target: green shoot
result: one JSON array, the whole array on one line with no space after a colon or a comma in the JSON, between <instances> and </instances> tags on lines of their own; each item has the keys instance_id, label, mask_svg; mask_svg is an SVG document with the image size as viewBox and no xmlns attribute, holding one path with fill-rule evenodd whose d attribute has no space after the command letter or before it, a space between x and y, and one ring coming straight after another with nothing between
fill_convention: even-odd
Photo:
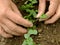
<instances>
[{"instance_id":1,"label":"green shoot","mask_svg":"<svg viewBox=\"0 0 60 45\"><path fill-rule=\"evenodd\" d=\"M26 11L28 14L27 16L24 16L25 19L27 19L33 23L37 20L35 20L35 17L37 13L37 10L35 10L33 9L34 6L33 6L34 4L37 3L37 0L29 0L24 3L24 5L21 6L21 8L23 11ZM36 25L34 25L33 27L30 28L27 28L28 29L28 33L24 35L25 40L24 40L22 45L36 45L32 38L31 35L37 35L38 32L37 32L37 30L36 30ZM29 4L28 2L30 2ZM28 3L28 4L27 3ZM32 8L32 9L31 8Z\"/></svg>"},{"instance_id":2,"label":"green shoot","mask_svg":"<svg viewBox=\"0 0 60 45\"><path fill-rule=\"evenodd\" d=\"M47 17L47 15L45 14L43 14L39 17L42 19L46 19Z\"/></svg>"},{"instance_id":3,"label":"green shoot","mask_svg":"<svg viewBox=\"0 0 60 45\"><path fill-rule=\"evenodd\" d=\"M38 11L34 9L34 4L38 3L37 2L37 0L29 0L25 2L24 5L23 5L19 8L24 11L27 11L25 12L29 15L25 16L24 17L24 18L29 20L30 21L34 24L34 26L30 28L26 28L28 29L28 33L24 35L25 40L24 40L22 45L36 45L36 44L33 40L31 36L32 35L37 35L37 33L38 33L36 29L36 25L33 23L36 22L35 16L36 17ZM42 19L44 19L48 17L44 14L43 14L39 17ZM38 45L40 45L39 43Z\"/></svg>"}]
</instances>

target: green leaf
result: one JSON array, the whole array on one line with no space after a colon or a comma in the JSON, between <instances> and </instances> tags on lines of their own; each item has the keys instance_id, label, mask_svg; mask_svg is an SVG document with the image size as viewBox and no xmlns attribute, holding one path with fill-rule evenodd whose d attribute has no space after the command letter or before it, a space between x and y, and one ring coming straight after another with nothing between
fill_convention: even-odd
<instances>
[{"instance_id":1,"label":"green leaf","mask_svg":"<svg viewBox=\"0 0 60 45\"><path fill-rule=\"evenodd\" d=\"M36 22L35 18L38 11L32 8L36 7L33 5L37 3L37 0L29 0L25 2L24 5L21 6L21 8L24 12L25 10L28 15L24 16L24 18L29 20L30 21L34 24L34 22ZM37 35L37 33L38 33L36 29L36 25L32 26L34 27L28 27L27 30L28 28L28 33L24 35L25 40L24 41L22 45L36 45L33 40L30 36L30 35L35 34L33 35Z\"/></svg>"},{"instance_id":2,"label":"green leaf","mask_svg":"<svg viewBox=\"0 0 60 45\"><path fill-rule=\"evenodd\" d=\"M26 39L30 37L30 34L26 34L25 33L24 38L26 38Z\"/></svg>"},{"instance_id":3,"label":"green leaf","mask_svg":"<svg viewBox=\"0 0 60 45\"><path fill-rule=\"evenodd\" d=\"M43 14L39 17L42 19L47 18L47 15L45 14Z\"/></svg>"},{"instance_id":4,"label":"green leaf","mask_svg":"<svg viewBox=\"0 0 60 45\"><path fill-rule=\"evenodd\" d=\"M35 45L35 43L33 42L31 42L27 45Z\"/></svg>"},{"instance_id":5,"label":"green leaf","mask_svg":"<svg viewBox=\"0 0 60 45\"><path fill-rule=\"evenodd\" d=\"M33 4L37 3L37 0L28 0Z\"/></svg>"},{"instance_id":6,"label":"green leaf","mask_svg":"<svg viewBox=\"0 0 60 45\"><path fill-rule=\"evenodd\" d=\"M38 31L37 33L37 30L34 30L30 29L28 33L28 34L33 35L31 34L37 35Z\"/></svg>"},{"instance_id":7,"label":"green leaf","mask_svg":"<svg viewBox=\"0 0 60 45\"><path fill-rule=\"evenodd\" d=\"M22 45L27 45L27 41L25 39L24 42L23 41Z\"/></svg>"},{"instance_id":8,"label":"green leaf","mask_svg":"<svg viewBox=\"0 0 60 45\"><path fill-rule=\"evenodd\" d=\"M30 36L28 39L31 43L33 40Z\"/></svg>"},{"instance_id":9,"label":"green leaf","mask_svg":"<svg viewBox=\"0 0 60 45\"><path fill-rule=\"evenodd\" d=\"M34 45L33 39L30 37L27 39L27 44L30 45Z\"/></svg>"}]
</instances>

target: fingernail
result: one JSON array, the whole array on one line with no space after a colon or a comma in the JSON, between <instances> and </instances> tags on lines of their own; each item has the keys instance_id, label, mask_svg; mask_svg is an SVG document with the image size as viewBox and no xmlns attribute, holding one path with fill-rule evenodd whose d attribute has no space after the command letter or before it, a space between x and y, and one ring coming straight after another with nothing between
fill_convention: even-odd
<instances>
[{"instance_id":1,"label":"fingernail","mask_svg":"<svg viewBox=\"0 0 60 45\"><path fill-rule=\"evenodd\" d=\"M44 19L39 19L40 22L46 20Z\"/></svg>"},{"instance_id":2,"label":"fingernail","mask_svg":"<svg viewBox=\"0 0 60 45\"><path fill-rule=\"evenodd\" d=\"M11 34L10 37L13 37Z\"/></svg>"},{"instance_id":3,"label":"fingernail","mask_svg":"<svg viewBox=\"0 0 60 45\"><path fill-rule=\"evenodd\" d=\"M33 23L31 23L30 22L29 27L32 27L33 25Z\"/></svg>"},{"instance_id":4,"label":"fingernail","mask_svg":"<svg viewBox=\"0 0 60 45\"><path fill-rule=\"evenodd\" d=\"M40 22L44 20L39 19Z\"/></svg>"},{"instance_id":5,"label":"fingernail","mask_svg":"<svg viewBox=\"0 0 60 45\"><path fill-rule=\"evenodd\" d=\"M27 30L24 30L24 33L27 33Z\"/></svg>"},{"instance_id":6,"label":"fingernail","mask_svg":"<svg viewBox=\"0 0 60 45\"><path fill-rule=\"evenodd\" d=\"M39 14L35 17L38 18L40 17Z\"/></svg>"},{"instance_id":7,"label":"fingernail","mask_svg":"<svg viewBox=\"0 0 60 45\"><path fill-rule=\"evenodd\" d=\"M38 16L35 17L38 18Z\"/></svg>"},{"instance_id":8,"label":"fingernail","mask_svg":"<svg viewBox=\"0 0 60 45\"><path fill-rule=\"evenodd\" d=\"M11 39L13 36L10 36Z\"/></svg>"},{"instance_id":9,"label":"fingernail","mask_svg":"<svg viewBox=\"0 0 60 45\"><path fill-rule=\"evenodd\" d=\"M5 37L6 38L12 38L14 36L9 35L11 36Z\"/></svg>"}]
</instances>

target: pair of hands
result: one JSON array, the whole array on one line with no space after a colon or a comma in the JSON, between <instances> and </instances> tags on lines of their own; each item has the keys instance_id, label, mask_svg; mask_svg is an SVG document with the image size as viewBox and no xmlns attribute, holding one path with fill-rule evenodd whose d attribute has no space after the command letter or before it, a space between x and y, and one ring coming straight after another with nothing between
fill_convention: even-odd
<instances>
[{"instance_id":1,"label":"pair of hands","mask_svg":"<svg viewBox=\"0 0 60 45\"><path fill-rule=\"evenodd\" d=\"M13 35L20 36L24 34L28 31L24 28L21 27L22 27L15 24L18 24L26 27L32 27L33 25L32 23L22 17L22 14L19 12L18 8L16 6L11 0L0 0L0 35L6 38L13 37ZM59 4L59 0L50 0L50 6L49 6L48 12L46 14L48 17L47 19L49 20L43 19L43 20L45 20L45 22L46 24L49 24L49 23L54 23L58 18L60 18L60 13L59 12L60 12L60 4ZM47 0L39 0L39 11L38 11L38 15L36 16L38 19L41 16L41 14L45 12L46 2ZM53 16L52 18L51 16ZM49 17L50 19L48 19ZM51 17L51 18L50 18ZM42 19L41 20L42 20Z\"/></svg>"}]
</instances>

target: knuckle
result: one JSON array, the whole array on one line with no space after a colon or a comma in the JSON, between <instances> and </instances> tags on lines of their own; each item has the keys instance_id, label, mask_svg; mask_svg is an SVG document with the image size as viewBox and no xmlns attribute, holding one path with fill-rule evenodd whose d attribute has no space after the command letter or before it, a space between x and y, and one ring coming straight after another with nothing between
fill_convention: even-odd
<instances>
[{"instance_id":1,"label":"knuckle","mask_svg":"<svg viewBox=\"0 0 60 45\"><path fill-rule=\"evenodd\" d=\"M6 12L10 9L7 7L0 10L0 15L2 15L6 14Z\"/></svg>"},{"instance_id":2,"label":"knuckle","mask_svg":"<svg viewBox=\"0 0 60 45\"><path fill-rule=\"evenodd\" d=\"M19 27L13 27L12 30L15 30Z\"/></svg>"},{"instance_id":3,"label":"knuckle","mask_svg":"<svg viewBox=\"0 0 60 45\"><path fill-rule=\"evenodd\" d=\"M5 7L4 9L3 9L0 11L2 16L6 11Z\"/></svg>"},{"instance_id":4,"label":"knuckle","mask_svg":"<svg viewBox=\"0 0 60 45\"><path fill-rule=\"evenodd\" d=\"M3 17L0 17L0 21L1 23L5 20L4 19Z\"/></svg>"}]
</instances>

